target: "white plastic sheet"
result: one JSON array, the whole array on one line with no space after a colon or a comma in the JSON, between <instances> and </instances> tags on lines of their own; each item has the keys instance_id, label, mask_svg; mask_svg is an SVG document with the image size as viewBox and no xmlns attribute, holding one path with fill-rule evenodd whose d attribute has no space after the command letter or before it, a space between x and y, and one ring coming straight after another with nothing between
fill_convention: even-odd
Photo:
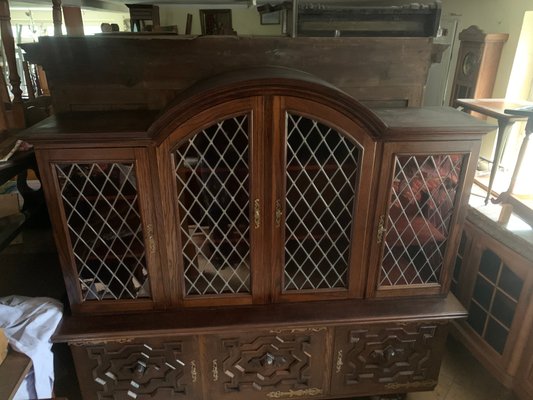
<instances>
[{"instance_id":1,"label":"white plastic sheet","mask_svg":"<svg viewBox=\"0 0 533 400\"><path fill-rule=\"evenodd\" d=\"M33 298L20 296L9 296L0 298L0 327L4 328L6 336L11 346L15 350L25 354L32 360L33 368L28 375L26 382L22 384L14 399L19 400L46 398L52 398L54 378L53 355L51 349L52 344L50 339L62 317L62 304L54 299L42 297Z\"/></svg>"}]
</instances>

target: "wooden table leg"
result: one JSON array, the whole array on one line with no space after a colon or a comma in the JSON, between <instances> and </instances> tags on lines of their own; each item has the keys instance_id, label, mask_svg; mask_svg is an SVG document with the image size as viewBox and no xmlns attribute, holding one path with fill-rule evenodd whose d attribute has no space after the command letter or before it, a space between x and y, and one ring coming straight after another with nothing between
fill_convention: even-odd
<instances>
[{"instance_id":1,"label":"wooden table leg","mask_svg":"<svg viewBox=\"0 0 533 400\"><path fill-rule=\"evenodd\" d=\"M533 117L530 117L527 122L525 132L525 136L522 142L518 156L513 173L508 189L503 193L500 194L497 199L493 199L491 203L498 204L503 203L507 203L508 198L511 197L516 183L523 159L527 150L529 139L529 137L533 131Z\"/></svg>"},{"instance_id":2,"label":"wooden table leg","mask_svg":"<svg viewBox=\"0 0 533 400\"><path fill-rule=\"evenodd\" d=\"M501 161L504 149L511 131L512 126L514 125L514 121L499 119L498 122L498 127L497 138L494 157L492 167L490 172L490 176L487 190L487 194L485 200L485 204L488 204L489 199L491 195L491 192L495 177Z\"/></svg>"}]
</instances>

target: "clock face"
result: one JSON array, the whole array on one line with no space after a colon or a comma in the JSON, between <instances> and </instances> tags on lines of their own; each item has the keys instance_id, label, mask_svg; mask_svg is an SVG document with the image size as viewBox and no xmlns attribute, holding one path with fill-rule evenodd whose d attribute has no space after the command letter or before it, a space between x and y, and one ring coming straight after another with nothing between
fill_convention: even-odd
<instances>
[{"instance_id":1,"label":"clock face","mask_svg":"<svg viewBox=\"0 0 533 400\"><path fill-rule=\"evenodd\" d=\"M462 69L463 74L468 77L469 76L475 71L476 66L477 62L477 58L475 54L471 52L468 52L465 56L463 60Z\"/></svg>"}]
</instances>

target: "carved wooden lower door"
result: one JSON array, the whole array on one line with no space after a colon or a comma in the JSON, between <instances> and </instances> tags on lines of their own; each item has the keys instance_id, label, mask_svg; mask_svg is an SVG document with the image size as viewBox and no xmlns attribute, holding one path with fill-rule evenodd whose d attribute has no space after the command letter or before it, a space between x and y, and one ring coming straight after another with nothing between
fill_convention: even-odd
<instances>
[{"instance_id":1,"label":"carved wooden lower door","mask_svg":"<svg viewBox=\"0 0 533 400\"><path fill-rule=\"evenodd\" d=\"M210 372L211 390L208 397L211 400L219 399L238 400L303 398L319 397L326 393L326 377L329 372L329 366L326 342L328 332L327 328L312 328L314 329L271 330L258 333L212 336L206 337L208 360Z\"/></svg>"},{"instance_id":2,"label":"carved wooden lower door","mask_svg":"<svg viewBox=\"0 0 533 400\"><path fill-rule=\"evenodd\" d=\"M424 324L384 325L342 327L336 329L332 379L332 394L337 395L347 394L358 395L382 393L407 392L417 390L431 390L437 383L441 357L447 332L447 328L441 324L433 323Z\"/></svg>"},{"instance_id":3,"label":"carved wooden lower door","mask_svg":"<svg viewBox=\"0 0 533 400\"><path fill-rule=\"evenodd\" d=\"M199 366L197 338L191 337L181 338L174 338L122 340L115 342L98 343L82 345L71 345L83 398L85 400L175 400L179 399L190 400L198 400L202 398L202 394Z\"/></svg>"}]
</instances>

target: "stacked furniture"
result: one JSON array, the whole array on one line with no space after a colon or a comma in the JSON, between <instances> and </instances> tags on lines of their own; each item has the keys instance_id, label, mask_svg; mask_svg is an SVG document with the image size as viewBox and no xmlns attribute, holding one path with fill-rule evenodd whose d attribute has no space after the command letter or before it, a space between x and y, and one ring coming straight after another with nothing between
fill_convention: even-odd
<instances>
[{"instance_id":1,"label":"stacked furniture","mask_svg":"<svg viewBox=\"0 0 533 400\"><path fill-rule=\"evenodd\" d=\"M462 305L448 292L482 135L492 128L460 112L445 108L369 109L346 94L309 74L282 68L263 68L226 74L201 83L188 90L158 115L150 110L105 110L57 114L26 131L35 148L73 314L65 318L54 340L70 343L84 399L213 399L338 398L368 395L394 396L410 391L431 390L436 384L449 321L467 316Z\"/></svg>"}]
</instances>

